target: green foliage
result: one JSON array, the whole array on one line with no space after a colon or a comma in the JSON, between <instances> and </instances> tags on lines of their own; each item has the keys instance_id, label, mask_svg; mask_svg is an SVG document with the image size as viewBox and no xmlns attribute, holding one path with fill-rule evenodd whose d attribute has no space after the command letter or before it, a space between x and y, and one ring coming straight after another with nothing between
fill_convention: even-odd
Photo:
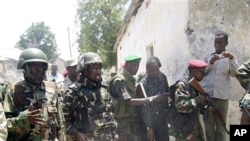
<instances>
[{"instance_id":1,"label":"green foliage","mask_svg":"<svg viewBox=\"0 0 250 141\"><path fill-rule=\"evenodd\" d=\"M80 22L80 34L78 38L79 47L81 52L85 52L90 51L96 52L101 55L104 63L104 67L109 67L116 64L116 54L113 49L121 24L123 19L125 7L127 0L78 0L78 4L77 15Z\"/></svg>"},{"instance_id":2,"label":"green foliage","mask_svg":"<svg viewBox=\"0 0 250 141\"><path fill-rule=\"evenodd\" d=\"M58 56L57 51L57 47L55 39L55 35L50 31L50 27L46 26L45 26L44 22L39 22L35 23L32 23L31 27L30 27L20 36L20 40L17 43L16 47L18 47L24 49L31 47L33 47L41 49L43 51L44 51L48 58L49 59L53 58Z\"/></svg>"}]
</instances>

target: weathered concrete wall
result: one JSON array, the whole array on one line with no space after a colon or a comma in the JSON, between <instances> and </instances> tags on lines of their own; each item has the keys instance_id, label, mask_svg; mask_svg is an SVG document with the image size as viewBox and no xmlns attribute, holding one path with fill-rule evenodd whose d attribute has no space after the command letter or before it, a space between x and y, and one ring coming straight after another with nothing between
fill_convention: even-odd
<instances>
[{"instance_id":1,"label":"weathered concrete wall","mask_svg":"<svg viewBox=\"0 0 250 141\"><path fill-rule=\"evenodd\" d=\"M227 47L227 50L233 53L238 59L239 64L241 64L245 61L250 58L249 54L250 50L250 20L250 0L168 0L144 0L136 15L131 18L126 31L122 36L117 48L118 54L118 65L120 65L123 61L124 56L131 53L139 55L143 58L138 72L145 72L146 50L148 46L154 46L154 55L159 57L162 63L162 67L161 69L168 77L170 85L172 84L178 79L182 78L186 70L188 61L193 58L202 59L206 53L214 51L214 33L218 31L223 31L229 33L229 43ZM237 108L239 99L244 92L235 78L232 78L232 95L230 108L236 107ZM230 110L229 117L229 123L239 123L239 113L239 109ZM238 115L236 118L232 119L232 111Z\"/></svg>"},{"instance_id":2,"label":"weathered concrete wall","mask_svg":"<svg viewBox=\"0 0 250 141\"><path fill-rule=\"evenodd\" d=\"M154 55L159 57L162 62L162 71L168 75L170 81L173 82L178 79L182 77L186 69L186 63L190 57L189 48L189 44L186 36L185 31L186 24L188 20L188 3L186 2L171 0L166 1L162 0L149 0L144 2L137 12L136 16L131 18L131 20L127 30L118 46L118 66L122 63L124 56L131 53L140 55L143 59L138 72L145 70L146 53L146 49L149 45L154 47Z\"/></svg>"},{"instance_id":3,"label":"weathered concrete wall","mask_svg":"<svg viewBox=\"0 0 250 141\"><path fill-rule=\"evenodd\" d=\"M124 56L131 53L141 55L143 59L138 72L145 71L146 51L148 46L154 46L154 55L159 57L162 62L162 66L161 70L167 75L171 84L178 79L182 78L186 70L187 64L188 61L193 58L199 59L203 59L204 54L214 51L213 43L214 37L214 33L220 30L229 33L229 44L226 49L236 55L240 64L250 58L248 54L250 50L249 46L250 42L250 28L249 24L250 16L250 12L249 8L250 0L240 0L242 1L232 0L185 0L145 0L138 10L136 15L131 18L128 27L119 44L118 49L118 66L122 63ZM233 77L232 84L234 87L232 94L237 95L243 93L243 91L236 80ZM238 99L238 97L233 96L234 99Z\"/></svg>"},{"instance_id":4,"label":"weathered concrete wall","mask_svg":"<svg viewBox=\"0 0 250 141\"><path fill-rule=\"evenodd\" d=\"M238 59L239 64L241 64L245 61L250 58L249 51L250 53L250 23L249 25L250 19L250 0L243 0L239 1L235 0L191 0L188 4L189 7L188 22L187 26L190 32L187 36L189 43L190 52L191 56L198 58L202 58L204 53L213 51L214 49L213 45L214 39L214 33L218 31L223 31L229 33L229 43L227 47L227 50L233 53ZM232 79L232 99L238 99L242 95L243 91L236 79Z\"/></svg>"},{"instance_id":5,"label":"weathered concrete wall","mask_svg":"<svg viewBox=\"0 0 250 141\"><path fill-rule=\"evenodd\" d=\"M195 50L199 50L202 54L205 47L205 51L213 51L213 34L219 30L227 32L229 35L229 44L227 49L232 52L236 55L240 63L250 58L249 54L250 48L249 49L250 39L250 8L250 0L243 0L239 1L235 0L190 0L189 3L189 16L188 21L190 29L194 29L192 33L188 35L190 45L190 49L194 51ZM196 54L195 51L191 53Z\"/></svg>"}]
</instances>

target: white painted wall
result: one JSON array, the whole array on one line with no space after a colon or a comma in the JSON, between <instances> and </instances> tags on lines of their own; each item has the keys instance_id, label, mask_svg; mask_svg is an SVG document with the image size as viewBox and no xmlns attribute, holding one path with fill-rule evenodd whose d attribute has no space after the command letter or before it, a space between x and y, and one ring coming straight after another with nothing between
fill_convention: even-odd
<instances>
[{"instance_id":1,"label":"white painted wall","mask_svg":"<svg viewBox=\"0 0 250 141\"><path fill-rule=\"evenodd\" d=\"M143 3L136 16L132 18L127 31L124 35L118 47L118 65L120 65L126 55L131 54L135 54L139 55L143 58L139 70L139 72L145 71L146 51L146 46L153 45L155 51L154 55L159 57L162 63L162 67L161 70L168 75L170 81L172 82L177 79L182 77L186 69L187 65L185 62L190 59L189 51L188 46L188 41L185 32L185 28L188 18L188 3L176 0L153 0L147 7L145 2Z\"/></svg>"},{"instance_id":2,"label":"white painted wall","mask_svg":"<svg viewBox=\"0 0 250 141\"><path fill-rule=\"evenodd\" d=\"M182 78L184 73L186 72L187 64L190 59L203 59L203 57L206 53L214 51L213 43L214 37L214 33L219 30L226 31L229 35L229 45L227 46L227 50L235 54L240 64L250 58L249 54L250 50L249 46L250 42L250 28L249 24L250 16L250 11L248 5L250 5L249 0L241 0L240 2L236 0L226 1L228 0L168 0L145 0L137 12L136 16L132 17L125 34L123 34L120 42L117 48L118 56L118 67L120 66L125 56L129 54L135 54L139 55L143 58L139 68L139 72L145 71L146 51L146 47L150 45L154 45L155 56L159 57L162 63L162 67L161 69L168 77L169 83L172 84L178 79ZM243 93L243 90L235 79L233 77L232 82L233 87L232 92L233 96ZM185 31L192 31L188 33Z\"/></svg>"},{"instance_id":3,"label":"white painted wall","mask_svg":"<svg viewBox=\"0 0 250 141\"><path fill-rule=\"evenodd\" d=\"M187 64L190 59L203 59L205 54L214 51L214 47L213 45L215 32L219 30L229 33L229 43L227 47L227 50L233 53L238 59L239 64L241 64L249 59L250 45L250 0L189 0L144 0L143 4L138 10L136 16L132 17L127 29L125 33L121 35L120 41L117 46L118 58L118 67L120 67L124 57L129 54L135 54L139 55L143 58L139 68L139 72L145 71L146 52L146 47L150 45L154 45L155 55L161 60L162 66L161 70L168 76L169 83L172 84L178 79L182 78L184 73L186 72ZM231 78L231 94L228 117L228 123L233 124L239 124L241 114L238 105L238 101L244 93L243 89L235 78Z\"/></svg>"}]
</instances>

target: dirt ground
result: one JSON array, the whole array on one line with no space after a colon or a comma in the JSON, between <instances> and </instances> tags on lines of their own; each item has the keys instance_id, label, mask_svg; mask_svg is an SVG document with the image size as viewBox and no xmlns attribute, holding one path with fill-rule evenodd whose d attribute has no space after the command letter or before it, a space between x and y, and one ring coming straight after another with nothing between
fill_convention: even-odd
<instances>
[{"instance_id":1,"label":"dirt ground","mask_svg":"<svg viewBox=\"0 0 250 141\"><path fill-rule=\"evenodd\" d=\"M239 104L238 100L231 100L230 99L229 104L228 116L227 125L228 130L230 126L228 125L239 124L240 122L241 113L240 111ZM175 141L175 138L171 136L170 137L170 141ZM228 135L227 141L229 141L229 137ZM202 118L203 117L199 118L202 119ZM203 126L204 128L204 125Z\"/></svg>"}]
</instances>

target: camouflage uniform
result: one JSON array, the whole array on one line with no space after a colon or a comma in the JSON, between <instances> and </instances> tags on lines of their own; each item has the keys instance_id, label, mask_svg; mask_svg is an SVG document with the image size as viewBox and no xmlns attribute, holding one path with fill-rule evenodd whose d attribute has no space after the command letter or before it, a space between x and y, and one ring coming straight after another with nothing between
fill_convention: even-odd
<instances>
[{"instance_id":1,"label":"camouflage uniform","mask_svg":"<svg viewBox=\"0 0 250 141\"><path fill-rule=\"evenodd\" d=\"M37 85L30 84L27 79L19 81L15 84L14 91L13 95L9 95L6 99L8 102L4 108L8 110L9 116L7 119L8 135L9 133L8 140L11 141L48 141L54 141L58 140L63 141L65 140L64 129L64 122L65 122L61 106L58 101L58 91L54 82L43 81L47 67L47 57L41 50L34 48L28 48L21 53L18 64L17 69L24 69L24 78L31 78ZM43 120L43 124L30 124L28 118L28 110L31 105L33 106L34 110L41 109L41 113ZM30 70L31 66L27 64L31 64L33 63L42 63L43 73L39 79L40 80L36 79Z\"/></svg>"},{"instance_id":2,"label":"camouflage uniform","mask_svg":"<svg viewBox=\"0 0 250 141\"><path fill-rule=\"evenodd\" d=\"M68 77L69 76L66 76L63 81L58 82L56 83L58 88L59 88L62 94L62 99L64 97L65 93L68 88L68 86L74 83L74 82L71 81Z\"/></svg>"},{"instance_id":3,"label":"camouflage uniform","mask_svg":"<svg viewBox=\"0 0 250 141\"><path fill-rule=\"evenodd\" d=\"M0 102L3 102L4 100L5 95L8 89L8 85L6 81L2 78L0 76Z\"/></svg>"},{"instance_id":4,"label":"camouflage uniform","mask_svg":"<svg viewBox=\"0 0 250 141\"><path fill-rule=\"evenodd\" d=\"M113 77L110 83L110 91L115 99L114 104L115 102L114 111L114 116L117 123L117 129L116 131L119 136L126 136L127 140L129 141L133 141L137 138L133 129L135 129L134 125L136 125L135 123L136 107L130 105L125 101L132 98L136 98L136 93L135 80L133 76L125 69L123 69L123 72ZM115 96L113 95L117 95L117 97Z\"/></svg>"},{"instance_id":5,"label":"camouflage uniform","mask_svg":"<svg viewBox=\"0 0 250 141\"><path fill-rule=\"evenodd\" d=\"M2 104L4 97L7 87L7 85L5 81L0 77L0 140L3 141L1 140L6 140L7 138L8 133L7 130L7 125L6 127L7 122L5 116L4 109Z\"/></svg>"},{"instance_id":6,"label":"camouflage uniform","mask_svg":"<svg viewBox=\"0 0 250 141\"><path fill-rule=\"evenodd\" d=\"M14 141L15 140L21 140L19 139L30 140L52 140L59 139L60 141L64 140L64 120L61 106L58 101L58 97L55 91L56 86L54 82L48 82L44 81L40 87L35 86L30 84L23 80L19 82L14 86L17 88L22 89L22 96L14 94L13 99L20 99L20 101L16 101L16 107L14 112L19 113L17 117L8 118L8 127L9 133L15 137ZM27 120L27 109L31 104L37 109L42 109L43 118L46 124L42 126L36 125L30 125Z\"/></svg>"},{"instance_id":7,"label":"camouflage uniform","mask_svg":"<svg viewBox=\"0 0 250 141\"><path fill-rule=\"evenodd\" d=\"M64 97L65 93L68 88L68 86L77 81L77 77L76 75L76 80L72 81L69 77L69 75L72 75L69 73L73 73L71 72L70 72L67 70L71 68L69 67L75 67L77 65L77 61L76 60L78 59L71 59L66 61L66 66L65 64L66 68L65 70L67 73L68 74L64 76L64 80L56 83L59 89L61 90L62 94L62 98Z\"/></svg>"},{"instance_id":8,"label":"camouflage uniform","mask_svg":"<svg viewBox=\"0 0 250 141\"><path fill-rule=\"evenodd\" d=\"M7 125L6 127L7 122L5 116L4 110L1 102L0 104L0 140L2 141L7 139L7 134L8 136L7 129Z\"/></svg>"},{"instance_id":9,"label":"camouflage uniform","mask_svg":"<svg viewBox=\"0 0 250 141\"><path fill-rule=\"evenodd\" d=\"M180 114L175 116L177 121L178 119L180 127L177 127L177 125L171 126L169 131L170 135L175 136L177 140L178 141L205 141L201 126L199 122L199 114L200 108L197 101L195 97L198 97L198 93L192 88L188 84L188 80L184 80L177 83L177 88L175 94L175 105L176 109Z\"/></svg>"},{"instance_id":10,"label":"camouflage uniform","mask_svg":"<svg viewBox=\"0 0 250 141\"><path fill-rule=\"evenodd\" d=\"M250 125L250 94L250 60L240 66L236 71L236 77L239 82L241 85L246 91L246 93L239 102L240 102L239 104L242 109L243 113L242 114L241 120L241 124L246 124ZM248 113L246 113L246 108L248 111Z\"/></svg>"},{"instance_id":11,"label":"camouflage uniform","mask_svg":"<svg viewBox=\"0 0 250 141\"><path fill-rule=\"evenodd\" d=\"M76 140L77 133L82 133L88 136L89 139L100 140L101 132L106 130L101 130L104 124L103 117L103 113L109 110L105 104L103 104L101 96L101 81L97 82L92 81L89 77L84 75L83 71L89 66L93 64L97 64L102 65L102 62L97 54L91 52L83 54L79 62L77 68L78 72L81 72L80 79L75 83L71 84L68 88L65 93L63 110L66 122L66 131L68 136L66 140Z\"/></svg>"}]
</instances>

